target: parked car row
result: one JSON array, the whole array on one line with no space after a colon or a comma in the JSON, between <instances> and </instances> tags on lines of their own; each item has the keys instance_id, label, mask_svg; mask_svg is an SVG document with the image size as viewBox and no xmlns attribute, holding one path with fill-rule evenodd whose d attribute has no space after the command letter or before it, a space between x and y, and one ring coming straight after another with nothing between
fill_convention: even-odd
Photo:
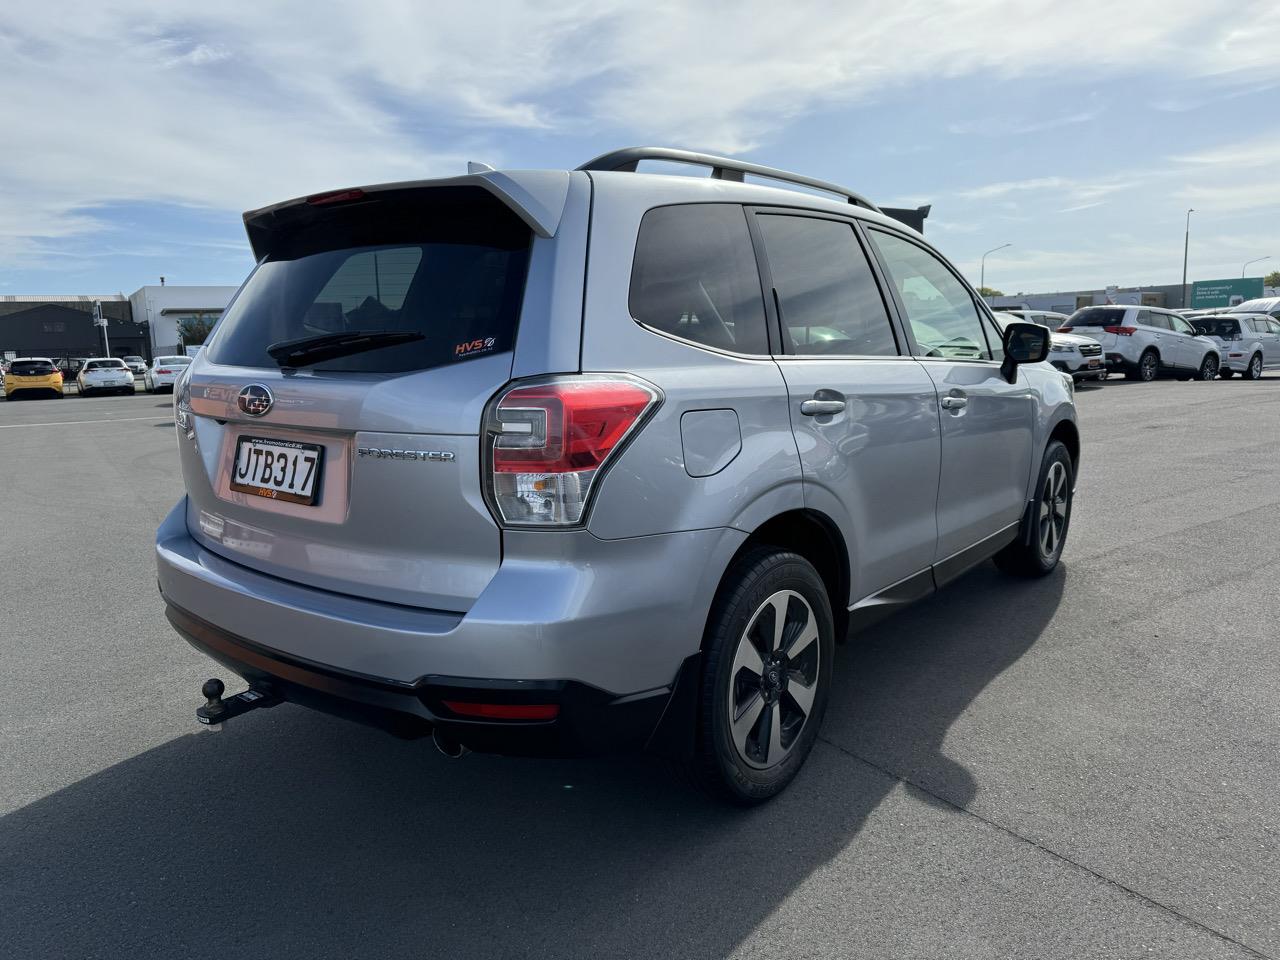
<instances>
[{"instance_id":1,"label":"parked car row","mask_svg":"<svg viewBox=\"0 0 1280 960\"><path fill-rule=\"evenodd\" d=\"M1057 331L1051 340L1050 363L1077 379L1105 379L1109 372L1123 373L1129 380L1150 381L1162 375L1201 380L1228 379L1239 373L1245 379L1259 379L1267 369L1280 369L1280 297L1256 300L1219 310L1176 311L1160 307L1132 305L1103 305L1084 307L1070 315L1031 309L1009 309L996 315L1005 321L1019 320L1036 323Z\"/></svg>"},{"instance_id":2,"label":"parked car row","mask_svg":"<svg viewBox=\"0 0 1280 960\"><path fill-rule=\"evenodd\" d=\"M72 378L82 398L101 393L134 394L138 376L142 378L147 393L172 391L176 378L192 360L187 356L159 356L149 365L140 357L110 358L61 358L57 360L37 357L17 358L2 365L4 393L5 397L60 398L64 396L64 381Z\"/></svg>"}]
</instances>

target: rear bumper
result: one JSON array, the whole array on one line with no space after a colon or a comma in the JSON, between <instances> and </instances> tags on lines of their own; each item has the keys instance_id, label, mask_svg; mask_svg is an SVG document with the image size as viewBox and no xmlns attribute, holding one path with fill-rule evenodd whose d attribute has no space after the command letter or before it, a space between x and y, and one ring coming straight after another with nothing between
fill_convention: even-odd
<instances>
[{"instance_id":1,"label":"rear bumper","mask_svg":"<svg viewBox=\"0 0 1280 960\"><path fill-rule=\"evenodd\" d=\"M4 387L4 392L7 397L19 394L42 395L59 395L63 392L61 381L36 381L26 382L20 381L12 384L6 383Z\"/></svg>"},{"instance_id":2,"label":"rear bumper","mask_svg":"<svg viewBox=\"0 0 1280 960\"><path fill-rule=\"evenodd\" d=\"M1071 374L1075 379L1083 379L1100 377L1107 371L1107 366L1102 357L1093 358L1099 361L1098 366L1089 367L1089 358L1083 358L1078 355L1066 354L1050 360L1051 364L1063 372Z\"/></svg>"},{"instance_id":3,"label":"rear bumper","mask_svg":"<svg viewBox=\"0 0 1280 960\"><path fill-rule=\"evenodd\" d=\"M615 697L588 685L569 680L493 681L428 675L408 684L344 671L294 658L231 634L169 603L165 613L171 624L191 645L260 689L269 689L283 700L358 722L410 739L430 735L437 727L471 749L484 752L538 756L571 756L642 750L649 742L670 700L673 687L666 687L635 696ZM555 704L560 711L551 721L478 721L459 716L446 704L459 701L492 704Z\"/></svg>"},{"instance_id":4,"label":"rear bumper","mask_svg":"<svg viewBox=\"0 0 1280 960\"><path fill-rule=\"evenodd\" d=\"M535 691L563 705L548 747L530 752L594 752L604 739L630 749L641 738L618 730L655 723L686 661L699 651L710 604L721 575L746 534L723 528L602 542L586 532L510 534L504 541L504 560L489 585L465 613L424 609L363 599L305 586L251 570L207 550L187 531L185 498L166 518L156 536L158 582L175 626L195 645L251 681L255 676L292 686L281 691L284 698L337 713L391 710L391 728L422 728L437 723L469 723L448 715L435 691L462 685L468 690ZM458 738L472 748L483 748L480 725Z\"/></svg>"},{"instance_id":5,"label":"rear bumper","mask_svg":"<svg viewBox=\"0 0 1280 960\"><path fill-rule=\"evenodd\" d=\"M1220 351L1219 354L1221 368L1229 369L1235 372L1242 373L1246 371L1252 358L1253 354L1247 354L1237 357L1229 356L1230 351Z\"/></svg>"}]
</instances>

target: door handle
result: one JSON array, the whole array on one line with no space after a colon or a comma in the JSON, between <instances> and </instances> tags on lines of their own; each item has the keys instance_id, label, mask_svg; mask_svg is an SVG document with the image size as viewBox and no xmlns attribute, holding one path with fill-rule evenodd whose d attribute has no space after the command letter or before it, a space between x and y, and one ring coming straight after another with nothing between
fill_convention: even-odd
<instances>
[{"instance_id":1,"label":"door handle","mask_svg":"<svg viewBox=\"0 0 1280 960\"><path fill-rule=\"evenodd\" d=\"M957 410L965 408L968 402L967 397L949 396L945 396L941 398L940 404L943 409L950 410Z\"/></svg>"},{"instance_id":2,"label":"door handle","mask_svg":"<svg viewBox=\"0 0 1280 960\"><path fill-rule=\"evenodd\" d=\"M804 415L809 416L830 415L842 412L846 405L844 400L822 399L806 399L800 405L800 412Z\"/></svg>"}]
</instances>

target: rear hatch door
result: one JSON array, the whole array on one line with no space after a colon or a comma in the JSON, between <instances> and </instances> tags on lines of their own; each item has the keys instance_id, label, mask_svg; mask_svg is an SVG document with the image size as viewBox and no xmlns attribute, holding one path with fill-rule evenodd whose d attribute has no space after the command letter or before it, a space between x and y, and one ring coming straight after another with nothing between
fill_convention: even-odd
<instances>
[{"instance_id":1,"label":"rear hatch door","mask_svg":"<svg viewBox=\"0 0 1280 960\"><path fill-rule=\"evenodd\" d=\"M493 193L474 187L451 186L374 192L346 191L341 197L273 209L269 223L249 224L261 260L179 386L180 443L189 498L188 527L209 550L264 572L339 593L437 609L466 610L501 562L500 535L482 497L479 432L485 402L509 379L532 237L531 227Z\"/></svg>"},{"instance_id":2,"label":"rear hatch door","mask_svg":"<svg viewBox=\"0 0 1280 960\"><path fill-rule=\"evenodd\" d=\"M1105 351L1114 350L1117 340L1116 328L1123 327L1128 309L1123 306L1095 306L1082 308L1071 315L1060 328L1061 332L1087 336L1099 342Z\"/></svg>"}]
</instances>

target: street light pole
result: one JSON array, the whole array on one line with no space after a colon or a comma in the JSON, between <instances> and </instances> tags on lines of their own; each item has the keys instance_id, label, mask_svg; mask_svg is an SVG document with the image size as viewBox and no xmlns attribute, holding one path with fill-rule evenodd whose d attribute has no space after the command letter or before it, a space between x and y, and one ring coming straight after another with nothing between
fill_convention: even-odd
<instances>
[{"instance_id":1,"label":"street light pole","mask_svg":"<svg viewBox=\"0 0 1280 960\"><path fill-rule=\"evenodd\" d=\"M1248 267L1253 263L1260 262L1271 259L1270 255L1258 258L1246 262L1242 268L1241 278L1244 278Z\"/></svg>"},{"instance_id":2,"label":"street light pole","mask_svg":"<svg viewBox=\"0 0 1280 960\"><path fill-rule=\"evenodd\" d=\"M1186 213L1186 231L1184 239L1184 260L1182 280L1182 299L1181 306L1184 310L1187 306L1187 268L1189 245L1189 223L1190 215L1194 212L1194 208L1189 208Z\"/></svg>"},{"instance_id":3,"label":"street light pole","mask_svg":"<svg viewBox=\"0 0 1280 960\"><path fill-rule=\"evenodd\" d=\"M980 265L980 294L984 300L989 302L988 295L984 292L985 286L985 260L988 255L1012 245L1012 242L1007 242L982 254Z\"/></svg>"},{"instance_id":4,"label":"street light pole","mask_svg":"<svg viewBox=\"0 0 1280 960\"><path fill-rule=\"evenodd\" d=\"M101 328L104 347L104 356L110 356L109 338L107 332L107 320L103 315L101 301L95 301L93 314L94 320L94 325Z\"/></svg>"}]
</instances>

